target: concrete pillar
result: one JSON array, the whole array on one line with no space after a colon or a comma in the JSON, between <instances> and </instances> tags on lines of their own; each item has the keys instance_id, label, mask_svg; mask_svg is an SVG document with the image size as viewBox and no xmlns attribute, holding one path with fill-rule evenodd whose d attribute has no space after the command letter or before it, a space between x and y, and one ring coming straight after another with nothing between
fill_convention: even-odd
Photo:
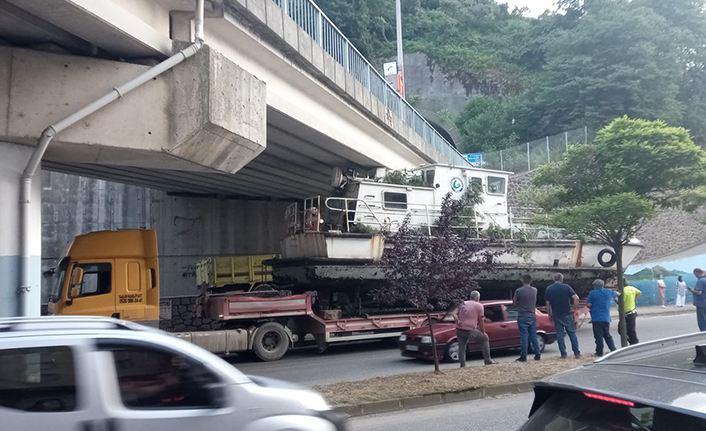
<instances>
[{"instance_id":1,"label":"concrete pillar","mask_svg":"<svg viewBox=\"0 0 706 431\"><path fill-rule=\"evenodd\" d=\"M23 170L34 148L27 146L0 142L0 208L0 317L17 316L19 311L18 291L20 274L20 242L19 238L20 224L19 196L20 192L20 178ZM29 298L30 298L30 315L36 316L40 315L41 299L40 283L41 279L41 172L37 171L32 187L30 255L31 274Z\"/></svg>"}]
</instances>

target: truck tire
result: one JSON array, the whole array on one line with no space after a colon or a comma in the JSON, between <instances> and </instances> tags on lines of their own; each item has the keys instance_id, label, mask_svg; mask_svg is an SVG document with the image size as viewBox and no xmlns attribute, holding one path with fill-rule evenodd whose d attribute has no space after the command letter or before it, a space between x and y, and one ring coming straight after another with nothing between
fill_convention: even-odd
<instances>
[{"instance_id":1,"label":"truck tire","mask_svg":"<svg viewBox=\"0 0 706 431\"><path fill-rule=\"evenodd\" d=\"M286 353L289 347L289 338L283 326L275 322L268 322L257 328L253 338L252 347L253 352L261 361L276 361L283 357Z\"/></svg>"}]
</instances>

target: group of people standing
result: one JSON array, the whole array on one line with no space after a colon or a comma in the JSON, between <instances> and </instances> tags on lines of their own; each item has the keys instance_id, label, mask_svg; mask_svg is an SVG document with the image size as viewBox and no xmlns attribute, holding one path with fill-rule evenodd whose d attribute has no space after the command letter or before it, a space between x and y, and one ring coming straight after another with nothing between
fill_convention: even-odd
<instances>
[{"instance_id":1,"label":"group of people standing","mask_svg":"<svg viewBox=\"0 0 706 431\"><path fill-rule=\"evenodd\" d=\"M564 276L558 272L553 278L555 282L546 288L545 297L547 312L556 329L557 342L562 360L568 358L567 348L565 338L568 335L574 357L580 359L581 353L576 332L575 313L579 304L579 297L570 285L564 283ZM537 299L537 289L531 286L532 277L526 274L523 278L523 286L516 290L513 301L520 313L518 317L518 327L521 339L521 353L517 361L523 362L527 361L528 345L530 345L535 353L534 360L540 360L542 356L539 352L536 331L536 320L535 307ZM587 305L591 312L594 336L596 345L596 356L603 356L604 344L612 351L616 349L615 343L610 333L610 315L611 303L617 299L618 294L615 290L606 289L604 281L598 279L593 282L594 290L589 294ZM631 345L638 342L635 326L635 300L642 294L639 290L631 286L625 286L626 313L630 318L626 326Z\"/></svg>"},{"instance_id":2,"label":"group of people standing","mask_svg":"<svg viewBox=\"0 0 706 431\"><path fill-rule=\"evenodd\" d=\"M565 338L568 334L575 359L581 357L578 339L576 335L576 311L579 306L579 297L570 285L565 284L563 275L558 273L553 276L554 283L547 287L545 294L547 312L556 329L557 342L562 358L567 358L568 354ZM486 366L498 363L491 359L489 340L484 328L484 313L479 292L473 291L471 297L471 301L464 302L457 310L454 315L457 325L456 331L459 342L459 353L461 366L465 368L466 346L469 341L481 344ZM520 334L521 348L520 356L516 361L526 363L530 347L536 361L542 360L537 337L537 321L536 317L537 289L531 285L532 277L525 274L522 278L523 286L515 291L513 302L518 312L517 326ZM610 332L612 302L619 302L620 292L605 288L605 282L599 278L592 282L593 289L588 296L586 304L590 311L595 343L595 356L603 356L605 345L611 352L617 349ZM688 288L681 275L677 283L677 307L684 307L686 291L693 292L699 330L706 331L706 271L697 268L693 270L697 280L694 288ZM630 346L639 343L636 327L637 312L636 301L643 295L640 290L626 282L622 292L626 317L625 328L620 324L618 330L621 335L625 331ZM665 286L663 278L660 274L658 285L660 290ZM664 292L659 293L664 305Z\"/></svg>"},{"instance_id":3,"label":"group of people standing","mask_svg":"<svg viewBox=\"0 0 706 431\"><path fill-rule=\"evenodd\" d=\"M685 306L686 302L686 295L689 290L683 276L679 275L676 284L676 307L681 308ZM660 299L661 307L666 308L665 300L666 284L663 275L660 274L658 277L658 291Z\"/></svg>"}]
</instances>

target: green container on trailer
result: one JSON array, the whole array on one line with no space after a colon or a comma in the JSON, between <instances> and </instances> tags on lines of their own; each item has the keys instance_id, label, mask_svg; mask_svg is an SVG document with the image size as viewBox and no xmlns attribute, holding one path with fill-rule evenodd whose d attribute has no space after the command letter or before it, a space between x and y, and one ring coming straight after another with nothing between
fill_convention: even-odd
<instances>
[{"instance_id":1,"label":"green container on trailer","mask_svg":"<svg viewBox=\"0 0 706 431\"><path fill-rule=\"evenodd\" d=\"M197 286L212 289L218 289L226 287L248 291L260 285L272 283L272 268L263 262L268 260L278 258L278 254L263 254L261 255L250 255L211 257L198 261L196 268Z\"/></svg>"}]
</instances>

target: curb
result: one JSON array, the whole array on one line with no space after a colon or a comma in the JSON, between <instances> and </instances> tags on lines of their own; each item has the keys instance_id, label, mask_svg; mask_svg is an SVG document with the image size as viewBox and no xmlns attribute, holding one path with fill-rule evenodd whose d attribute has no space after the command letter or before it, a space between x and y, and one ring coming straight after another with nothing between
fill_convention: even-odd
<instances>
[{"instance_id":1,"label":"curb","mask_svg":"<svg viewBox=\"0 0 706 431\"><path fill-rule=\"evenodd\" d=\"M668 316L688 314L694 314L696 310L695 309L679 310L669 310L664 312L652 313L648 313L640 314L639 309L638 310L638 317L647 318L655 317ZM617 319L619 315L613 315L611 312L611 317Z\"/></svg>"},{"instance_id":2,"label":"curb","mask_svg":"<svg viewBox=\"0 0 706 431\"><path fill-rule=\"evenodd\" d=\"M486 398L490 398L505 395L516 394L529 392L533 390L533 382L524 382L504 385L481 388L466 391L447 393L433 394L417 397L380 401L368 403L335 406L333 409L339 413L353 417L392 412L402 410L440 405L459 402L470 401Z\"/></svg>"}]
</instances>

